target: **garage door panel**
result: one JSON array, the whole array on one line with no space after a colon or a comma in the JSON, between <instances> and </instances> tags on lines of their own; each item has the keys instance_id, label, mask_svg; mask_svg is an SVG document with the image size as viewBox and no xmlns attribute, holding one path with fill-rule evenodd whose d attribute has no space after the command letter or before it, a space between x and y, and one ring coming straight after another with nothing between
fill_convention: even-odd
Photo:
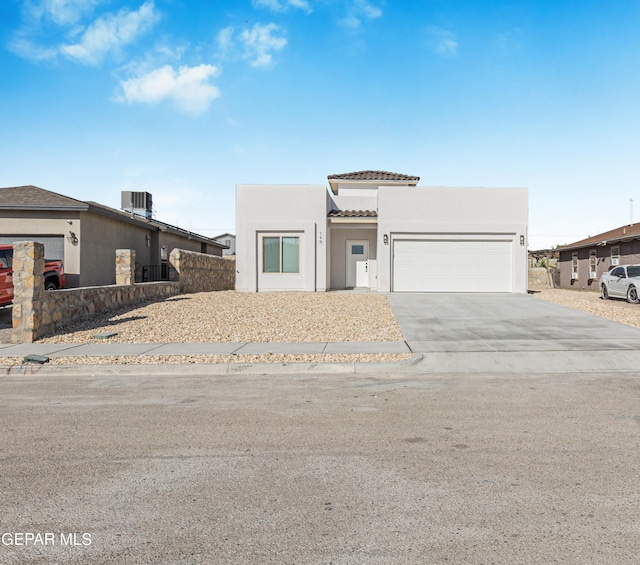
<instances>
[{"instance_id":1,"label":"garage door panel","mask_svg":"<svg viewBox=\"0 0 640 565\"><path fill-rule=\"evenodd\" d=\"M394 244L393 273L393 291L404 292L512 292L512 245L511 241L479 240L396 240Z\"/></svg>"},{"instance_id":2,"label":"garage door panel","mask_svg":"<svg viewBox=\"0 0 640 565\"><path fill-rule=\"evenodd\" d=\"M62 236L21 235L14 235L12 236L0 236L0 244L12 244L18 241L35 241L43 244L44 250L45 258L51 260L58 259L64 261L64 237Z\"/></svg>"}]
</instances>

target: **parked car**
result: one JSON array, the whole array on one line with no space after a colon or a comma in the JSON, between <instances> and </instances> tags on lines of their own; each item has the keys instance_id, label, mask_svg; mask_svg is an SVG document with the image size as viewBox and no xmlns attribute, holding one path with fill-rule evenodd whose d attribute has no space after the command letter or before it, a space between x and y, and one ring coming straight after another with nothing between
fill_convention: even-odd
<instances>
[{"instance_id":1,"label":"parked car","mask_svg":"<svg viewBox=\"0 0 640 565\"><path fill-rule=\"evenodd\" d=\"M8 304L12 302L14 294L13 287L13 272L12 268L13 260L13 247L10 245L0 245L0 306ZM45 290L56 290L65 286L65 279L63 263L61 260L53 260L45 259L44 277Z\"/></svg>"},{"instance_id":2,"label":"parked car","mask_svg":"<svg viewBox=\"0 0 640 565\"><path fill-rule=\"evenodd\" d=\"M608 272L601 275L599 282L602 299L607 299L613 297L624 298L630 303L636 304L640 302L640 298L638 290L640 287L640 265L622 265L614 268Z\"/></svg>"}]
</instances>

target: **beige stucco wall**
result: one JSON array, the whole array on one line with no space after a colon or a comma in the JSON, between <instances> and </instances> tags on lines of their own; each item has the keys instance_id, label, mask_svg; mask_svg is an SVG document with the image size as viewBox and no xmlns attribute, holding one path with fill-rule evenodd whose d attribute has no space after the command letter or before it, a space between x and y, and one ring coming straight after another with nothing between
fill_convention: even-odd
<instances>
[{"instance_id":1,"label":"beige stucco wall","mask_svg":"<svg viewBox=\"0 0 640 565\"><path fill-rule=\"evenodd\" d=\"M75 234L79 241L81 230L80 212L76 211L19 211L3 210L0 222L0 235L24 235L26 238L16 237L16 241L37 239L37 235L46 236L60 236L64 238L64 266L67 279L67 286L78 286L80 278L80 245L75 245L67 239L71 231Z\"/></svg>"},{"instance_id":2,"label":"beige stucco wall","mask_svg":"<svg viewBox=\"0 0 640 565\"><path fill-rule=\"evenodd\" d=\"M208 244L204 244L206 250L203 250L203 244L199 241L167 232L160 232L159 237L160 246L166 246L167 248L166 252L168 257L174 249L181 249L198 253L204 252L213 255L222 256L222 250L219 248Z\"/></svg>"},{"instance_id":3,"label":"beige stucco wall","mask_svg":"<svg viewBox=\"0 0 640 565\"><path fill-rule=\"evenodd\" d=\"M152 248L147 246L147 236L150 240L156 231L112 218L89 212L82 212L81 217L82 227L79 244L81 251L81 266L80 286L90 286L115 284L114 258L116 249L133 249L136 253L136 262L140 265L147 265L152 264Z\"/></svg>"},{"instance_id":4,"label":"beige stucco wall","mask_svg":"<svg viewBox=\"0 0 640 565\"><path fill-rule=\"evenodd\" d=\"M369 240L369 260L375 260L377 256L377 224L371 224L365 226L367 227L355 226L351 224L329 224L330 240L330 289L342 289L346 288L346 244L347 240ZM374 282L370 280L370 284Z\"/></svg>"}]
</instances>

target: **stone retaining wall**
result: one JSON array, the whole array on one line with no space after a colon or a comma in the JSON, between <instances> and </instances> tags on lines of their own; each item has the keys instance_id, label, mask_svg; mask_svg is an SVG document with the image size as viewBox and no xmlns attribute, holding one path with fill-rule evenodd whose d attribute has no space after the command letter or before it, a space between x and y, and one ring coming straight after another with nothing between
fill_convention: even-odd
<instances>
[{"instance_id":1,"label":"stone retaining wall","mask_svg":"<svg viewBox=\"0 0 640 565\"><path fill-rule=\"evenodd\" d=\"M227 290L233 290L235 286L236 267L235 258L227 258L178 249L174 249L170 255L169 261L175 270L175 274L180 282L180 292L185 293L205 292Z\"/></svg>"},{"instance_id":2,"label":"stone retaining wall","mask_svg":"<svg viewBox=\"0 0 640 565\"><path fill-rule=\"evenodd\" d=\"M159 300L179 293L180 286L179 282L157 282L134 285L135 251L129 250L116 250L116 279L120 284L98 287L90 287L44 292L44 248L42 244L33 242L18 242L14 244L13 269L14 291L13 314L13 343L30 343L66 324L87 319L98 313L147 301Z\"/></svg>"},{"instance_id":3,"label":"stone retaining wall","mask_svg":"<svg viewBox=\"0 0 640 565\"><path fill-rule=\"evenodd\" d=\"M528 290L542 290L550 288L554 288L554 285L551 273L545 267L534 267L528 269Z\"/></svg>"},{"instance_id":4,"label":"stone retaining wall","mask_svg":"<svg viewBox=\"0 0 640 565\"><path fill-rule=\"evenodd\" d=\"M230 259L183 250L174 249L170 257L172 281L144 283L135 284L135 251L127 249L116 250L115 268L116 272L116 285L67 289L44 292L44 249L42 244L33 242L15 242L14 246L13 269L14 290L13 313L13 333L12 338L15 343L31 343L65 325L90 318L98 313L144 302L160 300L179 293L203 292L234 289L235 283L235 257Z\"/></svg>"}]
</instances>

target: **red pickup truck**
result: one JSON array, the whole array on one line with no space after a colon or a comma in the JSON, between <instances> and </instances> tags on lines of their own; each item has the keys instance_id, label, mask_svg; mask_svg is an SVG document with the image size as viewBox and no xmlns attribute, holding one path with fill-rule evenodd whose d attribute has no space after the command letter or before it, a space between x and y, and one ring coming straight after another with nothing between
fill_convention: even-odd
<instances>
[{"instance_id":1,"label":"red pickup truck","mask_svg":"<svg viewBox=\"0 0 640 565\"><path fill-rule=\"evenodd\" d=\"M13 256L13 247L10 245L0 245L0 306L11 303L13 299L13 272L12 268ZM65 278L63 264L62 260L51 260L45 259L45 266L44 273L46 290L56 290L65 286Z\"/></svg>"}]
</instances>

